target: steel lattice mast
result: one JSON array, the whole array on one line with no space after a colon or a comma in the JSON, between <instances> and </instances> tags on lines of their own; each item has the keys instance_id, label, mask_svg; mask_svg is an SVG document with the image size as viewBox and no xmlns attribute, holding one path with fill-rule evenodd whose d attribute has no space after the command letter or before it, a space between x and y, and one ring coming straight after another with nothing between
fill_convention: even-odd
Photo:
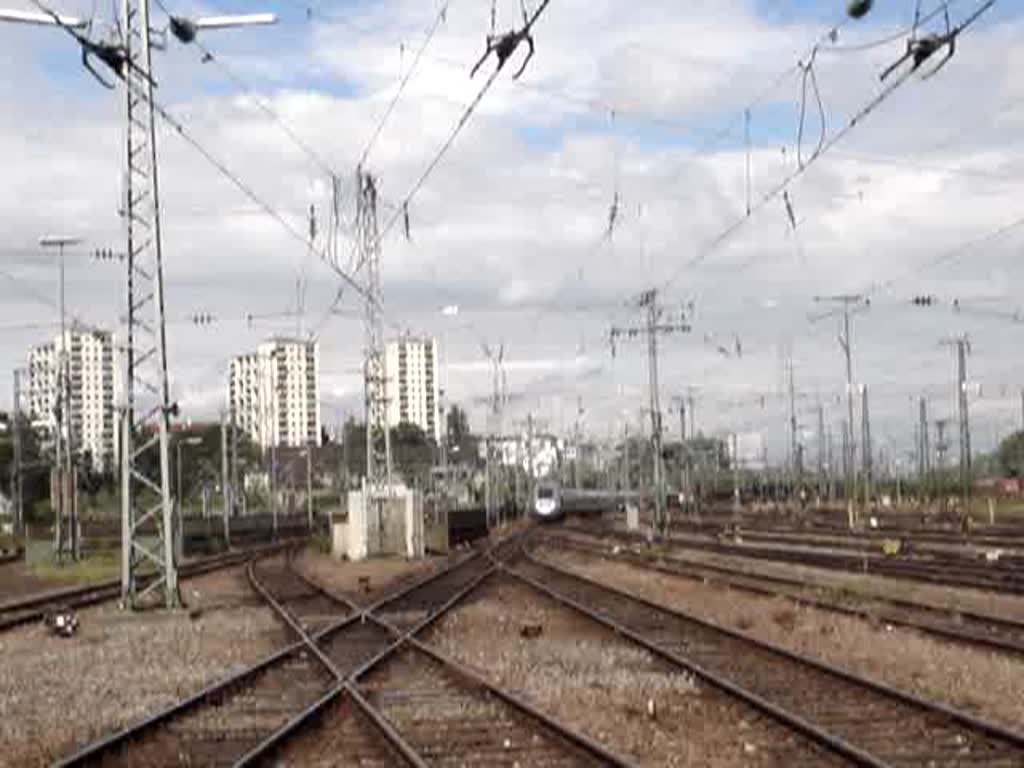
<instances>
[{"instance_id":1,"label":"steel lattice mast","mask_svg":"<svg viewBox=\"0 0 1024 768\"><path fill-rule=\"evenodd\" d=\"M125 165L122 215L127 238L127 325L125 341L125 381L120 448L122 495L122 600L126 606L138 607L149 594L161 594L163 604L170 609L180 604L174 548L173 515L169 469L169 420L172 410L168 384L158 172L153 90L149 0L122 0L123 42L127 61L121 74L125 82ZM139 578L145 565L155 567L155 577L143 590ZM148 543L142 529L154 523L158 535Z\"/></svg>"},{"instance_id":2,"label":"steel lattice mast","mask_svg":"<svg viewBox=\"0 0 1024 768\"><path fill-rule=\"evenodd\" d=\"M366 287L368 294L365 306L365 344L364 383L366 430L366 498L376 503L383 497L390 495L392 483L392 463L387 412L387 376L382 309L382 293L380 271L380 243L377 215L377 192L374 177L359 168L357 172L357 225L361 260L367 276Z\"/></svg>"}]
</instances>

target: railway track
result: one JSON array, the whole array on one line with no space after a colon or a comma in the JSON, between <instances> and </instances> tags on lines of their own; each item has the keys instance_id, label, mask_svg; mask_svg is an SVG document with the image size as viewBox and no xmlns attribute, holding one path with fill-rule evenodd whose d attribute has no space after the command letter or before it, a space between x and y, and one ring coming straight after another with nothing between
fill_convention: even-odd
<instances>
[{"instance_id":1,"label":"railway track","mask_svg":"<svg viewBox=\"0 0 1024 768\"><path fill-rule=\"evenodd\" d=\"M564 766L627 765L581 735L565 728L508 693L498 689L414 637L492 573L507 543L421 586L361 612L358 621L348 623L335 634L309 635L283 602L261 584L273 606L336 679L334 691L244 757L240 765L302 764L323 758L325 737L331 745L331 762L355 763L355 755L364 753L371 764L392 765L397 754L405 764L417 766ZM345 598L336 598L338 610L359 610Z\"/></svg>"},{"instance_id":2,"label":"railway track","mask_svg":"<svg viewBox=\"0 0 1024 768\"><path fill-rule=\"evenodd\" d=\"M560 602L627 636L655 653L739 697L861 766L1019 766L1024 764L1024 735L1019 733L807 658L565 571L527 555L510 572Z\"/></svg>"},{"instance_id":3,"label":"railway track","mask_svg":"<svg viewBox=\"0 0 1024 768\"><path fill-rule=\"evenodd\" d=\"M1014 595L1024 595L1024 570L1011 563L993 564L971 561L960 558L925 558L887 557L879 553L826 551L810 548L775 547L755 544L751 545L719 541L709 537L672 534L668 540L670 544L699 551L850 572L913 580L944 586L975 589ZM642 536L604 522L600 524L589 523L582 529L592 533L626 535L639 542L644 540Z\"/></svg>"},{"instance_id":4,"label":"railway track","mask_svg":"<svg viewBox=\"0 0 1024 768\"><path fill-rule=\"evenodd\" d=\"M312 752L333 744L328 762L366 760L368 765L427 765L356 685L359 676L373 674L372 681L387 680L386 671L374 672L405 644L427 656L434 653L375 615L376 611L403 617L432 603L412 629L421 629L471 591L490 570L482 553L478 552L363 608L326 592L294 571L289 560L283 558L248 569L254 585L299 639L274 655L176 704L65 759L61 766L178 765L260 765L273 763L281 754L303 753L290 764L307 764ZM312 733L324 738L306 739ZM317 730L327 722L328 731ZM473 674L462 670L467 680Z\"/></svg>"},{"instance_id":5,"label":"railway track","mask_svg":"<svg viewBox=\"0 0 1024 768\"><path fill-rule=\"evenodd\" d=\"M1024 622L979 613L962 609L951 609L912 601L874 595L857 595L851 603L824 598L824 590L803 580L747 571L743 569L714 564L696 563L662 554L655 561L626 547L609 552L608 543L549 533L543 540L592 556L611 561L623 562L643 569L772 597L781 596L799 604L912 628L946 639L1014 654L1024 655Z\"/></svg>"},{"instance_id":6,"label":"railway track","mask_svg":"<svg viewBox=\"0 0 1024 768\"><path fill-rule=\"evenodd\" d=\"M112 579L90 585L62 588L39 593L20 599L0 602L0 632L30 623L41 621L49 611L57 607L68 607L77 609L120 598L121 590L120 580ZM196 561L179 567L179 578L190 578L225 568L244 564L247 560L280 550L289 544L278 544L247 550L243 550Z\"/></svg>"}]
</instances>

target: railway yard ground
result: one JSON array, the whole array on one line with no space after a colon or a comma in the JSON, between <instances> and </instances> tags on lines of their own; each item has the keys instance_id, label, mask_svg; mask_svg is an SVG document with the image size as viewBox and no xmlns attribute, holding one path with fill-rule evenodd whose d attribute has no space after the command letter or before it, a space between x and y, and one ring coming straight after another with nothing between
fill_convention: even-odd
<instances>
[{"instance_id":1,"label":"railway yard ground","mask_svg":"<svg viewBox=\"0 0 1024 768\"><path fill-rule=\"evenodd\" d=\"M1012 590L1012 562L989 574L978 564L973 543L941 542L951 570L971 577L973 588L915 579L913 568L934 566L921 552L900 558L909 576L865 574L700 549L682 536L656 545L626 534L614 514L555 525L517 525L442 558L339 561L308 545L261 550L181 582L188 610L126 614L110 599L79 609L80 629L72 638L55 638L37 621L0 630L0 766L46 765L71 757L69 765L454 765L823 766L841 765L1024 766L1024 596ZM836 535L828 547L860 547L859 538ZM764 536L783 536L766 524Z\"/></svg>"}]
</instances>

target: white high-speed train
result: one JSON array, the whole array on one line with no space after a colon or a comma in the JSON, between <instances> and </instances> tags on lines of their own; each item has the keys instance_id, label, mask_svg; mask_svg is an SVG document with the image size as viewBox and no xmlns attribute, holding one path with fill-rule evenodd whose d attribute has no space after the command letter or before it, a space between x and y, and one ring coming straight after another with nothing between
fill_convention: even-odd
<instances>
[{"instance_id":1,"label":"white high-speed train","mask_svg":"<svg viewBox=\"0 0 1024 768\"><path fill-rule=\"evenodd\" d=\"M537 483L533 496L532 505L533 516L541 520L560 520L564 515L564 510L562 502L562 494L560 486L556 483L548 481L541 481Z\"/></svg>"}]
</instances>

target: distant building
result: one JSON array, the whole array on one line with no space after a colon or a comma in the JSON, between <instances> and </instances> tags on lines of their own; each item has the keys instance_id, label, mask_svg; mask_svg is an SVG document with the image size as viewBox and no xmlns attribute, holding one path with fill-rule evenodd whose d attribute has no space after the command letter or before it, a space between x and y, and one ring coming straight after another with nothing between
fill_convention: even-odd
<instances>
[{"instance_id":1,"label":"distant building","mask_svg":"<svg viewBox=\"0 0 1024 768\"><path fill-rule=\"evenodd\" d=\"M256 352L238 356L231 361L228 386L228 403L236 423L254 442L263 447L282 445L290 446L319 445L321 437L319 389L319 349L317 343L304 340L277 338L260 345Z\"/></svg>"},{"instance_id":2,"label":"distant building","mask_svg":"<svg viewBox=\"0 0 1024 768\"><path fill-rule=\"evenodd\" d=\"M95 468L100 471L113 471L118 459L115 359L114 335L107 331L72 329L65 332L64 341L70 372L70 413L73 444L77 454L91 454ZM57 405L61 402L60 390L63 379L60 375L61 338L58 334L53 341L30 349L29 357L29 382L28 405L33 425L53 436L57 433Z\"/></svg>"},{"instance_id":3,"label":"distant building","mask_svg":"<svg viewBox=\"0 0 1024 768\"><path fill-rule=\"evenodd\" d=\"M401 423L410 423L419 426L428 438L440 442L438 349L436 340L431 338L404 336L396 340L389 341L386 346L386 388L388 423L391 428Z\"/></svg>"}]
</instances>

